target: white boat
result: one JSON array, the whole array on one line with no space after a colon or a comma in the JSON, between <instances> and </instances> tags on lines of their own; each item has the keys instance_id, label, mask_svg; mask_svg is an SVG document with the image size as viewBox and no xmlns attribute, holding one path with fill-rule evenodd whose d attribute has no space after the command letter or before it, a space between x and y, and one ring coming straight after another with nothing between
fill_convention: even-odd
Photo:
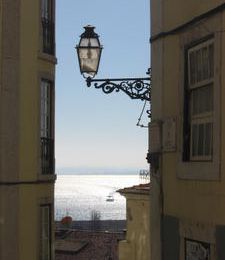
<instances>
[{"instance_id":1,"label":"white boat","mask_svg":"<svg viewBox=\"0 0 225 260\"><path fill-rule=\"evenodd\" d=\"M109 194L106 199L107 202L113 202L114 200L114 198L112 194Z\"/></svg>"}]
</instances>

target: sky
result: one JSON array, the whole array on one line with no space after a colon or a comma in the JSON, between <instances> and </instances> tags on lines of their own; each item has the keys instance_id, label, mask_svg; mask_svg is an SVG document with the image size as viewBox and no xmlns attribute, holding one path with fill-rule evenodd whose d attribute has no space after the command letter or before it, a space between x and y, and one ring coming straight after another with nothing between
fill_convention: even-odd
<instances>
[{"instance_id":1,"label":"sky","mask_svg":"<svg viewBox=\"0 0 225 260\"><path fill-rule=\"evenodd\" d=\"M56 69L56 127L55 132L56 172L61 173L105 171L109 170L118 171L148 169L146 158L148 146L148 128L141 128L136 126L137 120L141 112L144 103L139 100L134 101L121 92L107 95L93 87L87 88L85 80L80 73L76 51L74 47L78 44L84 26L89 24L96 27L95 31L99 34L103 49L97 78L146 77L146 72L150 65L150 46L149 42L150 34L150 9L148 0L57 0L56 13L56 53L58 61ZM145 112L141 123L146 125L149 121Z\"/></svg>"}]
</instances>

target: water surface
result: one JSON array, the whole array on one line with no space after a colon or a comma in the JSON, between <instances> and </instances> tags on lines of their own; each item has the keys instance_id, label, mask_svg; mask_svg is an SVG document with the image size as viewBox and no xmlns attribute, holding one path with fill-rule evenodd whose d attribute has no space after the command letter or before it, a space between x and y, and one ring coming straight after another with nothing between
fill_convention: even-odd
<instances>
[{"instance_id":1,"label":"water surface","mask_svg":"<svg viewBox=\"0 0 225 260\"><path fill-rule=\"evenodd\" d=\"M94 210L100 212L101 218L105 220L110 219L117 220L122 219L126 219L126 199L117 192L117 190L126 187L132 186L139 183L139 175L58 175L55 187L55 216L56 220L60 220L63 216L68 215L72 216L74 220L90 220L92 211ZM113 194L114 200L113 202L107 202L106 199L109 194Z\"/></svg>"}]
</instances>

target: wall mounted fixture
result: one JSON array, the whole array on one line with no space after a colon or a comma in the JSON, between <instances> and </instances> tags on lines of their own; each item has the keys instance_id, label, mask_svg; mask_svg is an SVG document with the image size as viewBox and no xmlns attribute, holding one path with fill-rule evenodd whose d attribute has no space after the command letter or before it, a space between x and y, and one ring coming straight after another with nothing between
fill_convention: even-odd
<instances>
[{"instance_id":1,"label":"wall mounted fixture","mask_svg":"<svg viewBox=\"0 0 225 260\"><path fill-rule=\"evenodd\" d=\"M89 25L84 27L85 31L81 35L79 44L76 46L81 74L86 78L87 85L89 88L93 82L96 89L102 89L104 93L108 94L113 92L113 91L117 92L121 91L128 95L132 99L138 99L147 101L151 101L151 69L148 69L148 77L138 78L130 78L98 79L94 79L94 78L98 71L101 55L103 47L100 43L98 34L94 32L95 27Z\"/></svg>"}]
</instances>

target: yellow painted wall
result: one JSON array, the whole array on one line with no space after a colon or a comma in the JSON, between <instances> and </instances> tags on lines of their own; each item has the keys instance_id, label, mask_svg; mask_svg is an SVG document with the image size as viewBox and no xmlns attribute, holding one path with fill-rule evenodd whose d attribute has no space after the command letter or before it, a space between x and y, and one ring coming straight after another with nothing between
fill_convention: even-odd
<instances>
[{"instance_id":1,"label":"yellow painted wall","mask_svg":"<svg viewBox=\"0 0 225 260\"><path fill-rule=\"evenodd\" d=\"M0 97L1 101L0 114L1 147L0 150L0 181L2 182L0 186L0 259L5 260L36 260L40 259L40 227L41 223L40 214L40 205L45 203L50 204L54 207L54 180L55 176L44 176L45 180L40 181L40 86L40 80L41 74L50 75L50 79L54 79L56 58L45 56L45 60L41 55L40 0L0 0ZM53 223L54 215L52 211L52 242L54 229ZM4 81L2 79L2 65L4 61ZM6 142L13 139L9 146ZM52 252L52 259L54 259L54 252ZM9 47L14 46L16 51ZM5 45L3 53L3 41ZM14 36L15 41L11 42ZM3 90L1 83L4 83ZM1 14L4 9L4 15ZM4 42L2 35L4 33Z\"/></svg>"},{"instance_id":2,"label":"yellow painted wall","mask_svg":"<svg viewBox=\"0 0 225 260\"><path fill-rule=\"evenodd\" d=\"M19 193L20 198L19 217L18 215L19 221L19 228L20 226L19 238L20 244L19 242L20 260L31 259L40 259L40 204L53 203L53 198L52 194L54 193L54 189L53 185L49 184L41 185L24 185L20 188Z\"/></svg>"},{"instance_id":3,"label":"yellow painted wall","mask_svg":"<svg viewBox=\"0 0 225 260\"><path fill-rule=\"evenodd\" d=\"M175 0L172 0L168 1L163 1L163 27L165 31L169 30L182 24L194 18L195 17L200 15L224 3L224 1L222 0L208 0L204 1L200 0L193 0L185 1Z\"/></svg>"},{"instance_id":4,"label":"yellow painted wall","mask_svg":"<svg viewBox=\"0 0 225 260\"><path fill-rule=\"evenodd\" d=\"M175 118L176 122L176 147L175 151L169 152L162 151L160 155L160 169L157 176L152 176L152 190L164 190L161 194L153 193L152 200L152 205L156 204L163 207L162 214L174 217L178 220L181 239L180 249L184 251L183 246L183 234L186 232L191 238L209 242L215 247L216 239L215 231L217 225L225 226L225 120L224 116L225 106L224 98L225 94L225 57L224 53L225 39L225 9L210 17L174 33L173 35L167 35L152 42L152 88L152 120L158 120L162 122L169 117ZM201 178L191 179L181 177L179 165L181 161L182 145L183 106L184 72L184 52L185 44L198 40L213 33L218 45L217 45L219 53L218 62L216 66L216 76L219 80L214 87L219 88L220 94L216 106L220 104L219 130L218 134L220 138L219 149L219 176L213 180ZM207 1L195 0L186 1L175 0L163 1L151 0L152 28L152 37L160 32L173 29L187 22L209 10L218 6L224 4L224 0L205 0ZM160 224L150 235L157 237L156 244L160 244ZM162 248L159 247L154 254L154 260L161 260L161 252ZM216 254L212 248L212 255L210 259L214 260ZM203 173L200 163L196 162L199 166L199 172ZM184 253L180 252L180 259L184 259ZM152 207L152 215L157 214ZM162 188L161 185L159 176L162 176ZM162 212L158 211L158 220ZM213 117L217 117L216 112ZM163 195L163 202L161 199Z\"/></svg>"},{"instance_id":5,"label":"yellow painted wall","mask_svg":"<svg viewBox=\"0 0 225 260\"><path fill-rule=\"evenodd\" d=\"M41 74L49 75L53 80L55 73L55 62L53 57L47 57L44 61L41 57L41 41L40 0L33 1L27 0L21 0L20 48L20 110L20 179L24 181L37 181L40 173L40 84ZM45 182L33 185L21 185L19 191L19 242L20 260L31 259L40 259L40 204L49 203L54 207L54 183L45 184ZM55 230L52 225L52 237ZM54 216L52 216L52 221L54 220Z\"/></svg>"},{"instance_id":6,"label":"yellow painted wall","mask_svg":"<svg viewBox=\"0 0 225 260\"><path fill-rule=\"evenodd\" d=\"M55 61L53 57L49 57L45 54L46 59L42 59L41 48L40 39L41 35L40 22L40 1L38 0L33 1L27 0L21 1L21 5L20 44L21 57L20 60L20 82L21 86L20 91L20 136L21 140L20 145L20 177L24 180L32 180L37 179L37 176L40 172L40 152L39 148L40 142L40 99L40 79L42 74L50 75L51 78L54 78L55 72Z\"/></svg>"},{"instance_id":7,"label":"yellow painted wall","mask_svg":"<svg viewBox=\"0 0 225 260\"><path fill-rule=\"evenodd\" d=\"M132 194L125 194L127 201L127 229L126 240L119 243L119 260L150 260L150 229L149 225L150 213L149 209L150 205L149 199L150 195L148 194Z\"/></svg>"},{"instance_id":8,"label":"yellow painted wall","mask_svg":"<svg viewBox=\"0 0 225 260\"><path fill-rule=\"evenodd\" d=\"M20 84L20 118L21 116L20 125L20 173L21 179L32 180L36 179L38 166L38 158L39 156L37 147L38 143L38 134L39 127L38 123L39 105L39 99L37 98L39 93L38 76L38 65L37 54L39 46L39 0L34 1L24 0L21 3L20 18L21 16L20 29Z\"/></svg>"},{"instance_id":9,"label":"yellow painted wall","mask_svg":"<svg viewBox=\"0 0 225 260\"><path fill-rule=\"evenodd\" d=\"M182 119L183 113L182 106L183 92L182 94L183 80L181 81L184 58L183 60L181 47L182 43L179 35L169 36L164 39L164 54L163 63L165 67L163 81L163 97L162 102L163 116L164 118L174 116L177 120L177 152L173 153L163 153L163 162L162 166L163 174L163 182L164 192L166 195L164 198L165 212L169 215L177 216L178 212L182 216L194 218L203 221L209 221L209 219L216 223L225 223L225 210L224 206L225 200L225 191L224 187L225 183L224 165L225 159L224 146L225 148L224 134L221 137L221 151L221 169L220 173L221 177L219 181L213 181L183 180L177 177L179 171L177 164L182 149L181 145L182 127ZM224 69L225 62L224 57L221 60L221 86L215 86L220 88L223 94L225 91L224 84L225 86ZM224 133L225 125L225 121L222 116L221 134ZM224 46L224 37L223 35L221 45ZM223 22L225 19L225 11L223 14ZM225 108L223 103L221 100L221 105ZM200 26L200 30L204 31Z\"/></svg>"}]
</instances>

